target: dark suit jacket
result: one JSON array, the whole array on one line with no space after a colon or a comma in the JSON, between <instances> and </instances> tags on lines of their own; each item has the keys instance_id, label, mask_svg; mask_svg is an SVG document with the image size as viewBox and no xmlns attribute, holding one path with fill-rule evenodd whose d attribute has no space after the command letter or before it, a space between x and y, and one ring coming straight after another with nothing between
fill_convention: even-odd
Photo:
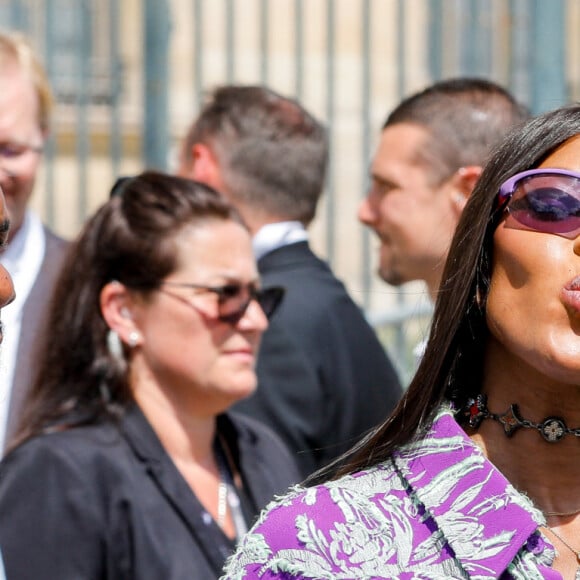
<instances>
[{"instance_id":1,"label":"dark suit jacket","mask_svg":"<svg viewBox=\"0 0 580 580\"><path fill-rule=\"evenodd\" d=\"M37 580L41 578L64 580L184 580L217 578L234 545L208 515L165 451L155 433L138 407L133 405L118 426L110 422L59 432L34 438L8 454L0 465L0 545L8 580ZM276 493L281 493L297 476L296 468L288 451L271 431L250 418L231 414L218 417L218 432L224 437L241 474L246 492L256 514Z\"/></svg>"},{"instance_id":2,"label":"dark suit jacket","mask_svg":"<svg viewBox=\"0 0 580 580\"><path fill-rule=\"evenodd\" d=\"M42 341L46 339L46 324L49 302L67 250L69 243L53 234L50 230L44 228L46 239L45 255L40 270L24 306L16 363L10 394L5 445L7 445L15 430L19 419L24 400L28 392L37 369L38 358L37 353Z\"/></svg>"},{"instance_id":3,"label":"dark suit jacket","mask_svg":"<svg viewBox=\"0 0 580 580\"><path fill-rule=\"evenodd\" d=\"M398 377L382 346L360 310L326 264L313 254L305 241L282 247L263 256L258 263L263 286L281 285L286 287L286 295L263 337L257 368L259 386L255 395L237 404L236 409L262 420L274 428L297 455L304 476L325 465L352 446L363 434L384 420L398 401L402 393Z\"/></svg>"}]
</instances>

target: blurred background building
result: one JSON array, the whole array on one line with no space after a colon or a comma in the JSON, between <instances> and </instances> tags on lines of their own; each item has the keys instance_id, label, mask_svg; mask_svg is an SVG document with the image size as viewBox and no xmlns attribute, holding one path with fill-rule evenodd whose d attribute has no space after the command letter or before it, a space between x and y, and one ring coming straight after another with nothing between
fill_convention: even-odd
<instances>
[{"instance_id":1,"label":"blurred background building","mask_svg":"<svg viewBox=\"0 0 580 580\"><path fill-rule=\"evenodd\" d=\"M66 237L75 236L84 220L106 197L114 178L150 167L172 170L178 145L208 90L221 83L263 83L286 95L295 96L330 126L332 156L324 203L313 229L314 247L329 260L379 330L388 350L406 380L413 368L412 347L428 326L430 307L426 291L419 282L394 290L378 280L375 273L376 243L356 220L356 208L367 187L369 162L384 118L401 97L438 79L460 75L481 76L503 83L536 113L580 98L580 0L272 0L0 0L0 28L23 31L41 54L53 85L57 104L43 174L32 204L55 230Z\"/></svg>"}]
</instances>

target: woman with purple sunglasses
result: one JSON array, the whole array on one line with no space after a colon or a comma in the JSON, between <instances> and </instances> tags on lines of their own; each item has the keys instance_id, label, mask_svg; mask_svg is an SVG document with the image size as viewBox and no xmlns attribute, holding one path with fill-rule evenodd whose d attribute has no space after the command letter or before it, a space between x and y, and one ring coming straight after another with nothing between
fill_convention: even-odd
<instances>
[{"instance_id":1,"label":"woman with purple sunglasses","mask_svg":"<svg viewBox=\"0 0 580 580\"><path fill-rule=\"evenodd\" d=\"M490 160L463 213L450 250L426 351L411 385L394 413L344 459L336 476L317 478L318 485L299 487L268 508L229 562L225 578L263 579L354 578L446 579L454 578L580 579L580 104L540 115L513 131Z\"/></svg>"}]
</instances>

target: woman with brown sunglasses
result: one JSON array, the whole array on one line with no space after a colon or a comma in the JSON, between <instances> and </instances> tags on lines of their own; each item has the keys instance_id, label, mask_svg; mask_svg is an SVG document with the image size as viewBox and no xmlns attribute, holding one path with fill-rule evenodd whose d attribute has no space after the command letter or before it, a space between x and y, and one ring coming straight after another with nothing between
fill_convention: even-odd
<instances>
[{"instance_id":1,"label":"woman with brown sunglasses","mask_svg":"<svg viewBox=\"0 0 580 580\"><path fill-rule=\"evenodd\" d=\"M230 406L256 389L255 362L260 339L284 292L279 288L261 288L248 232L235 210L213 190L197 182L148 171L124 181L108 202L90 219L71 250L53 300L50 326L52 337L41 356L41 369L27 404L18 436L0 467L0 544L7 578L110 579L154 579L217 578L225 559L261 507L299 477L290 455L273 433L254 421L228 413Z\"/></svg>"}]
</instances>

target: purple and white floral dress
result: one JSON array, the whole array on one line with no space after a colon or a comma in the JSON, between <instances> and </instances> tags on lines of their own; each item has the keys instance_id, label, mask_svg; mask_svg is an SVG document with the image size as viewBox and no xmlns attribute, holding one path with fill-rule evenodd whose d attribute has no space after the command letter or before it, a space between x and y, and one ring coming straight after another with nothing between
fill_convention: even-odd
<instances>
[{"instance_id":1,"label":"purple and white floral dress","mask_svg":"<svg viewBox=\"0 0 580 580\"><path fill-rule=\"evenodd\" d=\"M502 474L489 462L456 422L450 409L446 406L441 408L426 436L401 448L392 459L367 470L310 488L297 487L268 506L228 562L223 580L260 579L392 579L409 580L488 579L492 578L526 580L540 579L561 580L561 575L551 567L555 554L554 547L540 534L538 527L545 524L544 516L527 497L515 490Z\"/></svg>"}]
</instances>

